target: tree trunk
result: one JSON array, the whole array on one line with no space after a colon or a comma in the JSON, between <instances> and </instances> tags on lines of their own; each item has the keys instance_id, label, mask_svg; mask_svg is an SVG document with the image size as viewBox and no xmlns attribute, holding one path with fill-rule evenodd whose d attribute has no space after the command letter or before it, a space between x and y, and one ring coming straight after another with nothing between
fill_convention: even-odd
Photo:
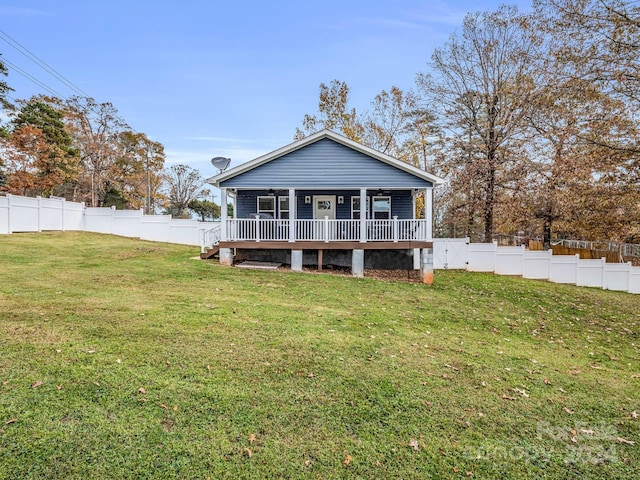
<instances>
[{"instance_id":1,"label":"tree trunk","mask_svg":"<svg viewBox=\"0 0 640 480\"><path fill-rule=\"evenodd\" d=\"M551 216L544 216L543 219L543 250L548 251L551 247L551 234L552 220Z\"/></svg>"},{"instance_id":2,"label":"tree trunk","mask_svg":"<svg viewBox=\"0 0 640 480\"><path fill-rule=\"evenodd\" d=\"M495 195L495 183L496 171L493 166L489 168L488 175L486 198L485 202L484 223L484 243L492 243L493 226ZM490 164L494 164L492 158L496 153L490 153Z\"/></svg>"}]
</instances>

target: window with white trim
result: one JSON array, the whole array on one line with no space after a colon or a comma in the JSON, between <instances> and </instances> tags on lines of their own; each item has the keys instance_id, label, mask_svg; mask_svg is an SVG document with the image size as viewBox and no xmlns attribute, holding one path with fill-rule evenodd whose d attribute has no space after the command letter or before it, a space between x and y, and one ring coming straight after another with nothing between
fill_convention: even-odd
<instances>
[{"instance_id":1,"label":"window with white trim","mask_svg":"<svg viewBox=\"0 0 640 480\"><path fill-rule=\"evenodd\" d=\"M281 196L279 197L278 198L278 202L279 218L282 219L288 219L290 218L289 209L289 196Z\"/></svg>"},{"instance_id":2,"label":"window with white trim","mask_svg":"<svg viewBox=\"0 0 640 480\"><path fill-rule=\"evenodd\" d=\"M360 215L361 209L360 203L361 197L359 196L352 196L351 199L351 219L360 219ZM369 218L369 205L368 198L367 196L366 207L366 217L364 218Z\"/></svg>"},{"instance_id":3,"label":"window with white trim","mask_svg":"<svg viewBox=\"0 0 640 480\"><path fill-rule=\"evenodd\" d=\"M275 218L275 196L257 196L257 214L264 214L269 215L273 218Z\"/></svg>"},{"instance_id":4,"label":"window with white trim","mask_svg":"<svg viewBox=\"0 0 640 480\"><path fill-rule=\"evenodd\" d=\"M391 196L373 196L373 219L391 219Z\"/></svg>"}]
</instances>

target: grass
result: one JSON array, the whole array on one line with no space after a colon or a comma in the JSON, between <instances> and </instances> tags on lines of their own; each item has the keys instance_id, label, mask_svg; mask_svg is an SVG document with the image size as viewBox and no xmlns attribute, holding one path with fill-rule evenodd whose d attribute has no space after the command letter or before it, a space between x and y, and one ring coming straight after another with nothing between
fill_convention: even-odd
<instances>
[{"instance_id":1,"label":"grass","mask_svg":"<svg viewBox=\"0 0 640 480\"><path fill-rule=\"evenodd\" d=\"M638 340L640 296L483 274L437 270L433 286L328 275L247 271L191 259L198 249L84 233L43 233L0 236L0 478L637 478L640 473L640 369Z\"/></svg>"}]
</instances>

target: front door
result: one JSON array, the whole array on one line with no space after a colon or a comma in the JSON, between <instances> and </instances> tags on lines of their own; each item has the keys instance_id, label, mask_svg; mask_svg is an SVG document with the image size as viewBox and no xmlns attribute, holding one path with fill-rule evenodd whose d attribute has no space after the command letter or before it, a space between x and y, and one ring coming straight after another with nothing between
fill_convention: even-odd
<instances>
[{"instance_id":1,"label":"front door","mask_svg":"<svg viewBox=\"0 0 640 480\"><path fill-rule=\"evenodd\" d=\"M313 213L313 218L319 220L323 219L327 217L331 220L336 220L336 196L328 195L318 195L313 197L314 204Z\"/></svg>"},{"instance_id":2,"label":"front door","mask_svg":"<svg viewBox=\"0 0 640 480\"><path fill-rule=\"evenodd\" d=\"M324 220L326 216L330 220L336 220L336 196L328 195L317 195L313 197L313 215L315 220L314 237L315 240L330 240L332 225L325 225Z\"/></svg>"}]
</instances>

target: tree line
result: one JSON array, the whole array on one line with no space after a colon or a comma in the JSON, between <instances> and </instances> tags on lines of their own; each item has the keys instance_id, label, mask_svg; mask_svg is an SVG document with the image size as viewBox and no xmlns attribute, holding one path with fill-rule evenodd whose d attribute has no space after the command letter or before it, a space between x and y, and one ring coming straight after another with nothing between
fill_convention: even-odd
<instances>
[{"instance_id":1,"label":"tree line","mask_svg":"<svg viewBox=\"0 0 640 480\"><path fill-rule=\"evenodd\" d=\"M95 207L114 206L119 209L142 209L149 214L163 212L183 219L195 213L202 221L219 217L219 206L205 198L211 192L202 189L204 181L198 171L186 165L175 165L165 168L166 157L163 144L150 139L146 134L134 131L119 114L116 108L109 102L100 103L91 98L75 96L65 100L41 94L12 104L6 99L11 87L3 79L0 83L0 106L9 119L5 125L0 125L0 191L25 196L61 197ZM8 72L0 59L0 74L7 76Z\"/></svg>"},{"instance_id":2,"label":"tree line","mask_svg":"<svg viewBox=\"0 0 640 480\"><path fill-rule=\"evenodd\" d=\"M494 11L468 13L460 30L433 52L426 71L418 74L415 87L407 92L393 86L377 95L363 114L349 104L350 87L340 79L321 84L317 113L305 115L295 136L296 140L326 127L448 180L436 193L435 231L438 236L469 236L476 240L491 241L493 233L516 234L542 238L547 247L553 236L640 242L640 150L638 126L640 101L640 6L635 2L623 0L535 0L532 13L521 13L515 6L503 6Z\"/></svg>"}]
</instances>

